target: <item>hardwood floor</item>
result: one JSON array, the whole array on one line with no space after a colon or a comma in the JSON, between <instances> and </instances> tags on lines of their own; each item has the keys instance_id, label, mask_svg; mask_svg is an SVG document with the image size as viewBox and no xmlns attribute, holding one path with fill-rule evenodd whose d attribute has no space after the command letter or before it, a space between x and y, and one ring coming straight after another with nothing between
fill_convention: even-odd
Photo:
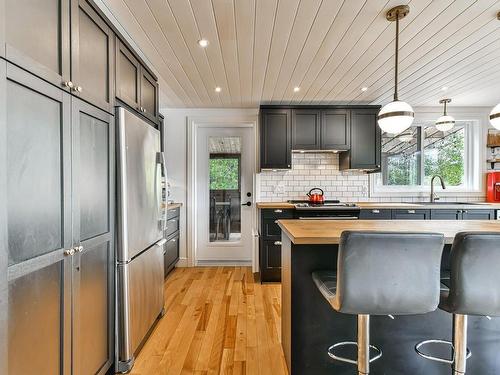
<instances>
[{"instance_id":1,"label":"hardwood floor","mask_svg":"<svg viewBox=\"0 0 500 375\"><path fill-rule=\"evenodd\" d=\"M207 375L216 374L241 374L284 375L288 374L280 341L280 284L261 284L254 281L250 267L204 267L202 268L178 268L171 273L165 282L166 308L167 312L157 325L137 358L132 375L183 374Z\"/></svg>"}]
</instances>

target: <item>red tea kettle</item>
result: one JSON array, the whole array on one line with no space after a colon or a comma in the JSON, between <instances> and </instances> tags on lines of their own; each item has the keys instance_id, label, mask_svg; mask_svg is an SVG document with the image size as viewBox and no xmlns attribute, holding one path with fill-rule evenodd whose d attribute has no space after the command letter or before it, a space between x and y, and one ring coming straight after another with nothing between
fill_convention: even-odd
<instances>
[{"instance_id":1,"label":"red tea kettle","mask_svg":"<svg viewBox=\"0 0 500 375\"><path fill-rule=\"evenodd\" d=\"M312 188L307 195L309 198L309 202L313 204L320 204L324 203L324 192L322 189L318 188ZM318 191L321 193L316 192L314 191Z\"/></svg>"}]
</instances>

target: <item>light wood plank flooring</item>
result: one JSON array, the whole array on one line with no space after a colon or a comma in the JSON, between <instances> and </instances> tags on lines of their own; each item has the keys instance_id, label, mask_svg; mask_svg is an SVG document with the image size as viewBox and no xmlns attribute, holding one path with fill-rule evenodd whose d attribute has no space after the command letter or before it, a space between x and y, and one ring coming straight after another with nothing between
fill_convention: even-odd
<instances>
[{"instance_id":1,"label":"light wood plank flooring","mask_svg":"<svg viewBox=\"0 0 500 375\"><path fill-rule=\"evenodd\" d=\"M162 318L139 354L132 372L133 375L182 374L210 375L215 374L241 374L284 375L288 374L280 342L280 284L261 284L254 281L250 267L204 267L202 268L178 268L171 273L165 282L166 315Z\"/></svg>"}]
</instances>

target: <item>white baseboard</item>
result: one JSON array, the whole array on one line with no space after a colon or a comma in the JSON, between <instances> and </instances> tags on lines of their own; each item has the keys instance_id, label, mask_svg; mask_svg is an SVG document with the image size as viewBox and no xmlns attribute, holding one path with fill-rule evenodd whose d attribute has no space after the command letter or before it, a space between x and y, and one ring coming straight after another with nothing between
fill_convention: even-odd
<instances>
[{"instance_id":1,"label":"white baseboard","mask_svg":"<svg viewBox=\"0 0 500 375\"><path fill-rule=\"evenodd\" d=\"M176 267L188 267L188 263L187 258L183 257L185 258L180 257L178 263L177 261Z\"/></svg>"},{"instance_id":2,"label":"white baseboard","mask_svg":"<svg viewBox=\"0 0 500 375\"><path fill-rule=\"evenodd\" d=\"M247 266L251 267L252 265L252 261L250 260L199 260L197 262L197 266Z\"/></svg>"}]
</instances>

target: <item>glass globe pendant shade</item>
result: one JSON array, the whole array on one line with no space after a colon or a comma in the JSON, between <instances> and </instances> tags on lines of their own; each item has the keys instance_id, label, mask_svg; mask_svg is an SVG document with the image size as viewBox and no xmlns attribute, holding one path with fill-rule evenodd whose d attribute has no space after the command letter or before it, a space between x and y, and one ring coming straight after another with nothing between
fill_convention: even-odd
<instances>
[{"instance_id":1,"label":"glass globe pendant shade","mask_svg":"<svg viewBox=\"0 0 500 375\"><path fill-rule=\"evenodd\" d=\"M454 127L455 121L453 117L448 115L444 115L440 117L439 117L435 124L437 129L440 131L445 132L450 130Z\"/></svg>"},{"instance_id":2,"label":"glass globe pendant shade","mask_svg":"<svg viewBox=\"0 0 500 375\"><path fill-rule=\"evenodd\" d=\"M490 113L489 119L492 126L497 129L500 129L500 104L499 104L495 106Z\"/></svg>"},{"instance_id":3,"label":"glass globe pendant shade","mask_svg":"<svg viewBox=\"0 0 500 375\"><path fill-rule=\"evenodd\" d=\"M402 132L410 127L414 120L414 112L411 106L405 102L397 100L389 103L382 107L377 118L379 127L385 132L392 134L397 134Z\"/></svg>"}]
</instances>

